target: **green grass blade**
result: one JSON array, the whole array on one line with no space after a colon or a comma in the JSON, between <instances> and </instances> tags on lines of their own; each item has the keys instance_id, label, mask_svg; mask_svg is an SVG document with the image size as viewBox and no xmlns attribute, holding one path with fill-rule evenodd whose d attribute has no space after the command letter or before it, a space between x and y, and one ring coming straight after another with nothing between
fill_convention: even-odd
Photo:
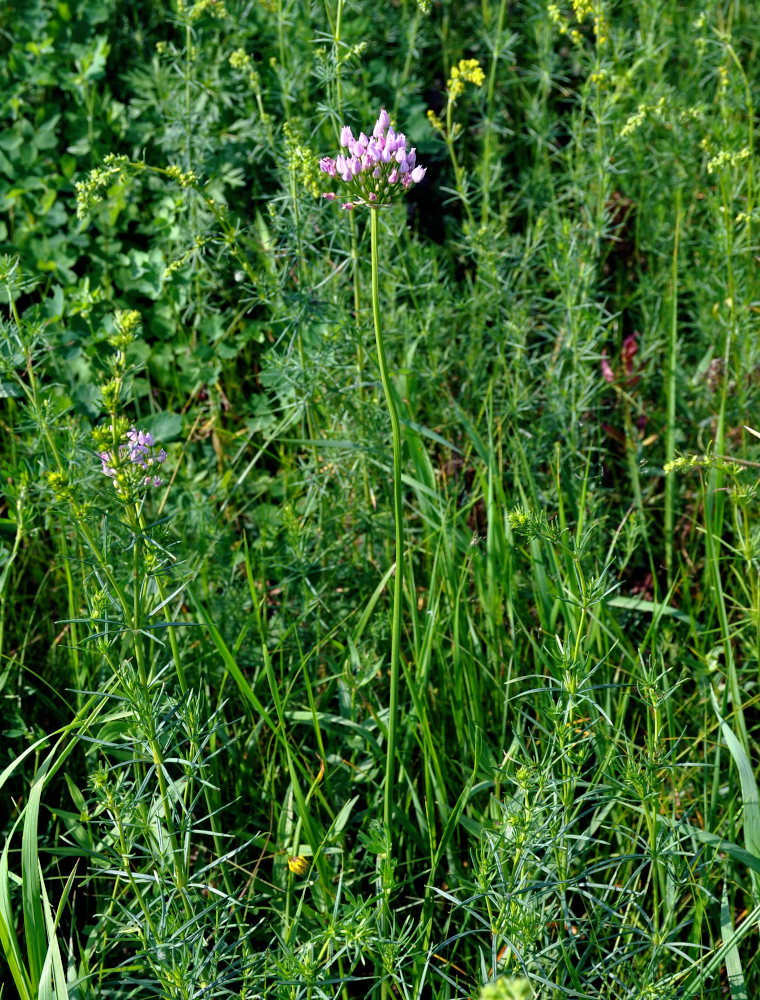
<instances>
[{"instance_id":1,"label":"green grass blade","mask_svg":"<svg viewBox=\"0 0 760 1000\"><path fill-rule=\"evenodd\" d=\"M40 868L40 884L48 942L48 946L40 982L38 1000L65 1000L68 996L68 992L63 964L57 937L57 929L74 879L75 871L70 874L64 889L56 914L54 919Z\"/></svg>"},{"instance_id":2,"label":"green grass blade","mask_svg":"<svg viewBox=\"0 0 760 1000\"><path fill-rule=\"evenodd\" d=\"M713 708L719 720L722 734L739 774L743 805L743 831L746 850L755 857L760 858L760 796L754 777L752 766L744 747L729 725L721 716L714 692L712 692ZM755 901L760 903L760 880L754 871L752 877Z\"/></svg>"},{"instance_id":3,"label":"green grass blade","mask_svg":"<svg viewBox=\"0 0 760 1000\"><path fill-rule=\"evenodd\" d=\"M728 954L737 948L740 943L756 929L756 923L760 916L760 906L756 906L728 938L723 940L712 956L692 972L680 986L681 990L680 995L684 997L690 997L703 987L705 983L725 965Z\"/></svg>"},{"instance_id":4,"label":"green grass blade","mask_svg":"<svg viewBox=\"0 0 760 1000\"><path fill-rule=\"evenodd\" d=\"M747 1000L747 991L738 949L734 941L734 929L731 914L726 883L724 881L721 904L721 934L723 942L729 943L725 959L725 966L732 1000Z\"/></svg>"},{"instance_id":5,"label":"green grass blade","mask_svg":"<svg viewBox=\"0 0 760 1000\"><path fill-rule=\"evenodd\" d=\"M30 790L28 803L25 811L22 838L21 866L22 874L22 896L23 916L29 972L32 985L35 991L39 985L45 960L47 945L40 878L40 870L38 852L38 821L41 796L44 785L44 776L38 774Z\"/></svg>"},{"instance_id":6,"label":"green grass blade","mask_svg":"<svg viewBox=\"0 0 760 1000\"><path fill-rule=\"evenodd\" d=\"M34 991L29 973L25 966L16 932L16 921L11 907L10 896L10 876L8 862L8 855L11 838L9 835L0 856L0 945L18 993L20 1000L34 1000Z\"/></svg>"}]
</instances>

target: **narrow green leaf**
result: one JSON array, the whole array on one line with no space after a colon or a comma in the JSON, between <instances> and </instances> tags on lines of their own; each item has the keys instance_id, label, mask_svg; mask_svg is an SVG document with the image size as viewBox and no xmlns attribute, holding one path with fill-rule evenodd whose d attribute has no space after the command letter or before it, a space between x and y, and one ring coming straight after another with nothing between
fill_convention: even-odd
<instances>
[{"instance_id":1,"label":"narrow green leaf","mask_svg":"<svg viewBox=\"0 0 760 1000\"><path fill-rule=\"evenodd\" d=\"M336 816L327 835L328 840L340 834L345 827L352 811L359 798L358 794L345 803Z\"/></svg>"},{"instance_id":2,"label":"narrow green leaf","mask_svg":"<svg viewBox=\"0 0 760 1000\"><path fill-rule=\"evenodd\" d=\"M724 943L729 943L725 958L725 964L732 1000L747 1000L747 992L739 952L734 940L734 930L727 890L727 886L724 881L721 904L721 935Z\"/></svg>"},{"instance_id":3,"label":"narrow green leaf","mask_svg":"<svg viewBox=\"0 0 760 1000\"><path fill-rule=\"evenodd\" d=\"M755 858L760 858L760 798L751 763L744 747L727 722L722 718L714 691L711 691L713 706L721 727L722 734L739 774L743 805L743 831L746 850ZM755 902L760 902L760 879L753 869L751 877Z\"/></svg>"},{"instance_id":4,"label":"narrow green leaf","mask_svg":"<svg viewBox=\"0 0 760 1000\"><path fill-rule=\"evenodd\" d=\"M48 941L48 946L41 975L38 996L38 1000L60 1000L68 995L61 957L56 934L56 925L53 919L51 908L41 870L40 871L40 883Z\"/></svg>"},{"instance_id":5,"label":"narrow green leaf","mask_svg":"<svg viewBox=\"0 0 760 1000\"><path fill-rule=\"evenodd\" d=\"M32 743L9 764L5 768L0 775L0 790L8 779L22 762L46 743L50 742L51 737L46 735Z\"/></svg>"},{"instance_id":6,"label":"narrow green leaf","mask_svg":"<svg viewBox=\"0 0 760 1000\"><path fill-rule=\"evenodd\" d=\"M688 975L685 980L680 980L680 996L689 997L703 986L726 962L726 957L731 950L736 948L748 935L756 930L756 923L760 915L760 905L754 908L734 931L728 939L724 939L721 945L716 949L711 957L705 960ZM675 982L676 977L672 977L670 982Z\"/></svg>"},{"instance_id":7,"label":"narrow green leaf","mask_svg":"<svg viewBox=\"0 0 760 1000\"><path fill-rule=\"evenodd\" d=\"M13 980L21 1000L34 1000L32 983L24 963L16 931L16 923L10 903L8 856L12 833L7 839L0 858L0 944Z\"/></svg>"},{"instance_id":8,"label":"narrow green leaf","mask_svg":"<svg viewBox=\"0 0 760 1000\"><path fill-rule=\"evenodd\" d=\"M44 775L38 774L29 792L29 799L24 815L21 858L22 882L22 898L23 916L29 972L33 990L38 988L47 949L44 914L42 909L38 851L38 820L41 796L44 785Z\"/></svg>"},{"instance_id":9,"label":"narrow green leaf","mask_svg":"<svg viewBox=\"0 0 760 1000\"><path fill-rule=\"evenodd\" d=\"M615 595L607 598L605 602L608 606L641 612L650 613L657 617L665 615L689 624L692 622L687 614L667 604L637 597L630 597L623 595Z\"/></svg>"},{"instance_id":10,"label":"narrow green leaf","mask_svg":"<svg viewBox=\"0 0 760 1000\"><path fill-rule=\"evenodd\" d=\"M760 796L749 758L743 746L727 722L722 718L714 692L712 692L713 705L721 727L722 734L739 774L744 810L744 836L746 849L756 857L760 857Z\"/></svg>"},{"instance_id":11,"label":"narrow green leaf","mask_svg":"<svg viewBox=\"0 0 760 1000\"><path fill-rule=\"evenodd\" d=\"M400 420L402 427L411 429L419 434L457 454L464 454L461 450L445 438L423 425L412 420L401 417Z\"/></svg>"}]
</instances>

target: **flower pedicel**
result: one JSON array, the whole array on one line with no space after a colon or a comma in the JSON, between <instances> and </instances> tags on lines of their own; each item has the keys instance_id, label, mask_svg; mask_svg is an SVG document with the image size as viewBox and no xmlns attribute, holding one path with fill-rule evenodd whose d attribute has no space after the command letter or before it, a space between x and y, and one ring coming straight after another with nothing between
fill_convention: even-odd
<instances>
[{"instance_id":1,"label":"flower pedicel","mask_svg":"<svg viewBox=\"0 0 760 1000\"><path fill-rule=\"evenodd\" d=\"M339 155L335 158L323 157L320 161L320 169L331 177L338 177L349 186L353 199L340 205L343 209L350 210L359 204L374 207L387 204L422 180L427 169L417 164L415 147L407 148L405 134L393 131L387 111L382 108L370 138L363 132L355 139L349 125L342 128L340 138L341 146L348 150L348 155ZM335 192L328 192L323 196L331 200L336 198Z\"/></svg>"}]
</instances>

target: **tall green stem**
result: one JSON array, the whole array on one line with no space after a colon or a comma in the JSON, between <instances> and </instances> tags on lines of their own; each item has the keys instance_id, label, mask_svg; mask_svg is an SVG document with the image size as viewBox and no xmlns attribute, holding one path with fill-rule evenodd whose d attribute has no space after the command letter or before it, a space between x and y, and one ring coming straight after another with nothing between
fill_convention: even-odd
<instances>
[{"instance_id":1,"label":"tall green stem","mask_svg":"<svg viewBox=\"0 0 760 1000\"><path fill-rule=\"evenodd\" d=\"M396 744L400 663L401 609L403 583L404 552L401 480L401 441L399 415L389 378L382 333L379 298L378 217L378 209L370 209L371 228L371 250L372 306L378 361L383 388L391 422L393 453L393 487L395 534L395 566L392 629L390 695L383 819L387 836L391 838L396 762Z\"/></svg>"},{"instance_id":2,"label":"tall green stem","mask_svg":"<svg viewBox=\"0 0 760 1000\"><path fill-rule=\"evenodd\" d=\"M501 54L501 46L507 7L506 0L501 0L499 10L493 54L490 64L487 87L486 110L481 180L482 197L481 218L481 225L487 225L490 204L490 176L492 151L494 144L495 130L492 126L492 122L497 65ZM484 15L491 15L488 7L484 4ZM486 30L489 24L486 19Z\"/></svg>"},{"instance_id":3,"label":"tall green stem","mask_svg":"<svg viewBox=\"0 0 760 1000\"><path fill-rule=\"evenodd\" d=\"M678 270L679 238L681 222L681 190L678 186L675 193L675 223L671 275L671 316L666 387L667 403L666 448L665 462L672 462L675 456L676 406L677 385L676 378L678 323ZM675 561L674 522L675 486L674 478L671 474L665 478L665 530L667 581L668 589L672 586Z\"/></svg>"}]
</instances>

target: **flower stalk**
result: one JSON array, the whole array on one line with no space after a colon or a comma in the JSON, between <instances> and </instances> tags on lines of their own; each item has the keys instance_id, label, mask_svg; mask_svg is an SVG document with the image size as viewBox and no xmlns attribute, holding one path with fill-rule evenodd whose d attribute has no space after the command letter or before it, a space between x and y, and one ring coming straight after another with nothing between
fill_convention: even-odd
<instances>
[{"instance_id":1,"label":"flower stalk","mask_svg":"<svg viewBox=\"0 0 760 1000\"><path fill-rule=\"evenodd\" d=\"M371 254L371 290L373 321L380 375L391 423L393 462L393 499L395 530L395 567L393 599L389 709L383 820L387 835L391 837L395 786L396 748L400 662L401 609L403 585L404 551L403 517L401 481L401 442L399 414L388 371L383 338L380 312L379 293L378 211L374 208L370 212Z\"/></svg>"},{"instance_id":2,"label":"flower stalk","mask_svg":"<svg viewBox=\"0 0 760 1000\"><path fill-rule=\"evenodd\" d=\"M342 181L351 199L340 204L345 211L366 205L370 212L371 258L371 292L373 321L379 370L392 431L393 475L393 501L395 532L395 566L393 598L389 706L383 806L383 823L388 844L392 846L392 824L394 808L400 665L401 615L404 573L404 542L401 470L401 437L398 407L389 376L382 330L379 285L379 209L395 200L424 179L426 168L416 163L416 148L408 148L405 134L395 131L386 110L382 108L370 136L362 132L356 138L348 124L341 129L340 143L346 153L334 157L323 157L320 161L320 169L330 177ZM334 191L324 195L331 201L338 196Z\"/></svg>"}]
</instances>

